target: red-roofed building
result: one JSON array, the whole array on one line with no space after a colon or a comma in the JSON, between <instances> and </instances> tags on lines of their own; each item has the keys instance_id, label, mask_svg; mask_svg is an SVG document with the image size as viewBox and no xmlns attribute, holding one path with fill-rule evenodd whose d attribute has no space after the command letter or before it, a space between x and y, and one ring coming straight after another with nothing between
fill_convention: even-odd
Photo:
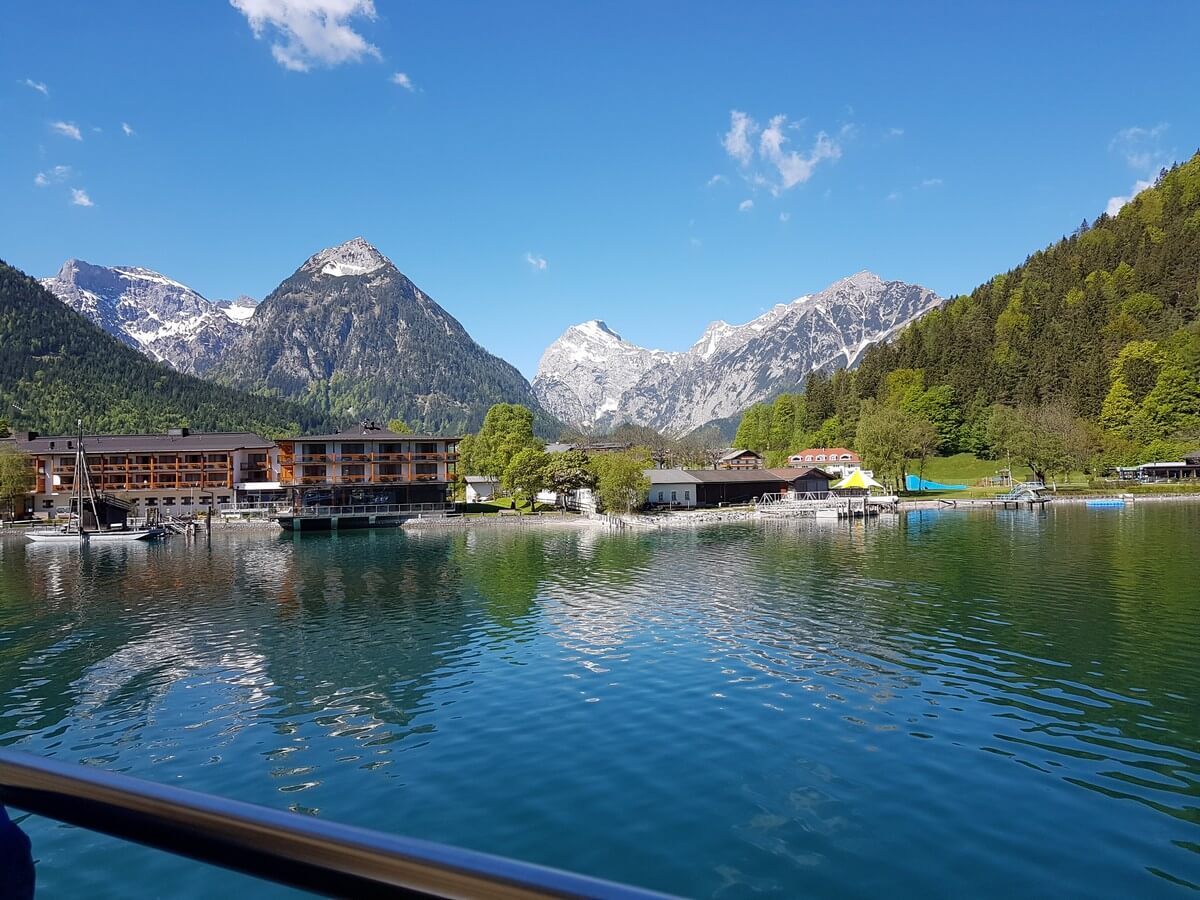
<instances>
[{"instance_id":1,"label":"red-roofed building","mask_svg":"<svg viewBox=\"0 0 1200 900\"><path fill-rule=\"evenodd\" d=\"M839 447L831 448L808 448L788 457L788 467L795 468L818 467L834 474L840 474L851 469L861 467L861 460L857 453L850 449Z\"/></svg>"}]
</instances>

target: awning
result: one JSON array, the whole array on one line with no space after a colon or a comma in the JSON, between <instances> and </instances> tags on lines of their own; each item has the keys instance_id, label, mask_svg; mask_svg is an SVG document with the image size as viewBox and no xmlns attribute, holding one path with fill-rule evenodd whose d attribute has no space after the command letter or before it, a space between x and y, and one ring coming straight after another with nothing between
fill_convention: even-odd
<instances>
[{"instance_id":1,"label":"awning","mask_svg":"<svg viewBox=\"0 0 1200 900\"><path fill-rule=\"evenodd\" d=\"M883 488L883 485L877 481L870 475L865 472L860 468L856 468L848 475L840 481L832 486L832 490L859 488L857 489Z\"/></svg>"}]
</instances>

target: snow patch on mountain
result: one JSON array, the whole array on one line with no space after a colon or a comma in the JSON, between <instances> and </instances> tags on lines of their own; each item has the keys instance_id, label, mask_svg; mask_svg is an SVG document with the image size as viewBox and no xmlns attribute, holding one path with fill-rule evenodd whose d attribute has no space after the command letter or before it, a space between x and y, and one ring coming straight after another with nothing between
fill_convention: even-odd
<instances>
[{"instance_id":1,"label":"snow patch on mountain","mask_svg":"<svg viewBox=\"0 0 1200 900\"><path fill-rule=\"evenodd\" d=\"M66 305L87 317L104 330L150 357L190 374L203 374L230 346L241 329L224 310L184 284L153 270L136 266L97 266L81 260L71 259L66 261L55 276L41 280L41 284Z\"/></svg>"},{"instance_id":2,"label":"snow patch on mountain","mask_svg":"<svg viewBox=\"0 0 1200 900\"><path fill-rule=\"evenodd\" d=\"M856 364L867 347L884 339L941 303L941 298L918 285L885 281L865 270L839 281L824 290L776 306L741 326L718 320L710 324L698 341L683 353L647 349L625 341L598 319L569 327L543 354L533 384L534 392L546 409L565 421L583 428L606 428L625 422L651 426L672 434L683 434L714 420L729 417L783 389L799 386L812 370Z\"/></svg>"},{"instance_id":3,"label":"snow patch on mountain","mask_svg":"<svg viewBox=\"0 0 1200 900\"><path fill-rule=\"evenodd\" d=\"M219 309L233 322L240 325L246 324L254 314L258 305L258 301L250 297L243 295L231 300L217 300L211 302Z\"/></svg>"},{"instance_id":4,"label":"snow patch on mountain","mask_svg":"<svg viewBox=\"0 0 1200 900\"><path fill-rule=\"evenodd\" d=\"M366 275L390 264L388 259L362 237L356 237L340 245L322 250L310 258L301 268L300 272L311 273L318 270L320 274L339 278Z\"/></svg>"}]
</instances>

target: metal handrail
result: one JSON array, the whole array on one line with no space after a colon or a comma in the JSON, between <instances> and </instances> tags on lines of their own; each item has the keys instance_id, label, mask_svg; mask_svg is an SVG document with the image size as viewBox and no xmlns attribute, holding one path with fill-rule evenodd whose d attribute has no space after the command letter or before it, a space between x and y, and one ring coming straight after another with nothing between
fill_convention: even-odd
<instances>
[{"instance_id":1,"label":"metal handrail","mask_svg":"<svg viewBox=\"0 0 1200 900\"><path fill-rule=\"evenodd\" d=\"M300 889L328 895L363 897L439 897L538 898L587 897L637 900L664 895L580 875L444 845L331 822L9 750L0 750L0 801L26 811Z\"/></svg>"},{"instance_id":2,"label":"metal handrail","mask_svg":"<svg viewBox=\"0 0 1200 900\"><path fill-rule=\"evenodd\" d=\"M337 515L363 515L397 513L447 512L454 510L454 503L424 503L392 504L366 504L333 506L315 505L281 510L278 514L284 517L321 517Z\"/></svg>"}]
</instances>

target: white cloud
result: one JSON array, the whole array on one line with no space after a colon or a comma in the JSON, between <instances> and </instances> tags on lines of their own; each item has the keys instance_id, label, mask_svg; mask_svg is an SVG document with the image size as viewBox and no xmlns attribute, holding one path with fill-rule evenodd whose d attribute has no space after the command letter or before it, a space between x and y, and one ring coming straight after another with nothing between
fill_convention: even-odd
<instances>
[{"instance_id":1,"label":"white cloud","mask_svg":"<svg viewBox=\"0 0 1200 900\"><path fill-rule=\"evenodd\" d=\"M380 58L379 50L347 23L357 18L373 20L376 15L373 0L230 0L231 5L245 16L256 38L261 39L268 33L272 39L271 51L275 60L287 70L305 72L316 66L330 66L359 61L368 56Z\"/></svg>"},{"instance_id":2,"label":"white cloud","mask_svg":"<svg viewBox=\"0 0 1200 900\"><path fill-rule=\"evenodd\" d=\"M903 193L899 191L893 191L887 195L885 199L890 202L893 202L899 200Z\"/></svg>"},{"instance_id":3,"label":"white cloud","mask_svg":"<svg viewBox=\"0 0 1200 900\"><path fill-rule=\"evenodd\" d=\"M22 80L18 80L18 83L26 86L48 97L49 92L48 87L45 83L33 81L32 79L27 78Z\"/></svg>"},{"instance_id":4,"label":"white cloud","mask_svg":"<svg viewBox=\"0 0 1200 900\"><path fill-rule=\"evenodd\" d=\"M406 73L401 72L397 72L390 78L390 82L412 92L417 90L411 79Z\"/></svg>"},{"instance_id":5,"label":"white cloud","mask_svg":"<svg viewBox=\"0 0 1200 900\"><path fill-rule=\"evenodd\" d=\"M885 136L894 138L903 136L906 131L902 128L896 127L892 127L887 131Z\"/></svg>"},{"instance_id":6,"label":"white cloud","mask_svg":"<svg viewBox=\"0 0 1200 900\"><path fill-rule=\"evenodd\" d=\"M126 122L122 122L121 126L123 131L126 136L132 136L135 134L135 130Z\"/></svg>"},{"instance_id":7,"label":"white cloud","mask_svg":"<svg viewBox=\"0 0 1200 900\"><path fill-rule=\"evenodd\" d=\"M1160 139L1170 127L1167 123L1160 123L1152 127L1144 128L1136 126L1123 129L1110 141L1109 149L1123 157L1130 168L1148 173L1152 171L1156 173L1167 161L1167 155L1159 146Z\"/></svg>"},{"instance_id":8,"label":"white cloud","mask_svg":"<svg viewBox=\"0 0 1200 900\"><path fill-rule=\"evenodd\" d=\"M1109 150L1121 156L1127 164L1138 176L1128 195L1111 197L1106 206L1105 213L1114 217L1122 207L1144 190L1153 186L1159 171L1170 163L1174 152L1162 149L1161 139L1169 128L1168 123L1161 123L1148 128L1136 126L1123 129L1110 141Z\"/></svg>"},{"instance_id":9,"label":"white cloud","mask_svg":"<svg viewBox=\"0 0 1200 900\"><path fill-rule=\"evenodd\" d=\"M74 188L71 189L72 199L71 204L84 207L91 207L95 205L84 189Z\"/></svg>"},{"instance_id":10,"label":"white cloud","mask_svg":"<svg viewBox=\"0 0 1200 900\"><path fill-rule=\"evenodd\" d=\"M1110 198L1106 206L1105 213L1110 216L1115 216L1121 209L1126 204L1144 190L1153 186L1154 182L1151 180L1142 180L1140 179L1135 182L1128 196L1117 196Z\"/></svg>"},{"instance_id":11,"label":"white cloud","mask_svg":"<svg viewBox=\"0 0 1200 900\"><path fill-rule=\"evenodd\" d=\"M787 132L799 129L802 123L789 122L787 115L773 115L765 129L745 113L735 110L731 112L730 127L722 141L725 152L744 169L743 176L753 187L769 189L776 196L810 180L820 162L839 159L842 152L840 143L824 131L818 132L810 149L805 153L786 148L790 139ZM846 125L839 131L839 137L850 136L854 130L854 125ZM753 166L756 156L765 166Z\"/></svg>"},{"instance_id":12,"label":"white cloud","mask_svg":"<svg viewBox=\"0 0 1200 900\"><path fill-rule=\"evenodd\" d=\"M835 160L841 157L841 147L823 131L819 132L808 156L793 151L785 152L784 145L788 140L784 133L787 123L787 116L777 115L771 118L768 128L761 133L759 154L777 169L781 180L780 189L787 190L810 179L817 165L824 160Z\"/></svg>"},{"instance_id":13,"label":"white cloud","mask_svg":"<svg viewBox=\"0 0 1200 900\"><path fill-rule=\"evenodd\" d=\"M77 141L82 141L82 136L79 127L73 123L58 121L50 123L50 129L59 134Z\"/></svg>"},{"instance_id":14,"label":"white cloud","mask_svg":"<svg viewBox=\"0 0 1200 900\"><path fill-rule=\"evenodd\" d=\"M526 262L530 265L533 270L538 271L545 271L548 267L548 263L546 259L540 255L536 255L531 252L527 252L524 257Z\"/></svg>"},{"instance_id":15,"label":"white cloud","mask_svg":"<svg viewBox=\"0 0 1200 900\"><path fill-rule=\"evenodd\" d=\"M791 213L785 211L779 213L779 220L781 223L785 223L789 221L791 217Z\"/></svg>"},{"instance_id":16,"label":"white cloud","mask_svg":"<svg viewBox=\"0 0 1200 900\"><path fill-rule=\"evenodd\" d=\"M723 146L729 156L745 166L751 162L754 152L750 139L759 129L757 123L745 113L733 109L731 113L731 120L730 129L725 135L722 141Z\"/></svg>"},{"instance_id":17,"label":"white cloud","mask_svg":"<svg viewBox=\"0 0 1200 900\"><path fill-rule=\"evenodd\" d=\"M37 173L34 180L35 186L44 187L54 183L60 183L68 178L72 175L72 167L64 165L57 165L45 171Z\"/></svg>"},{"instance_id":18,"label":"white cloud","mask_svg":"<svg viewBox=\"0 0 1200 900\"><path fill-rule=\"evenodd\" d=\"M922 180L920 187L925 188L937 187L942 186L944 182L942 178L929 178Z\"/></svg>"},{"instance_id":19,"label":"white cloud","mask_svg":"<svg viewBox=\"0 0 1200 900\"><path fill-rule=\"evenodd\" d=\"M706 187L712 187L727 182L726 176L719 174L714 174L706 183Z\"/></svg>"},{"instance_id":20,"label":"white cloud","mask_svg":"<svg viewBox=\"0 0 1200 900\"><path fill-rule=\"evenodd\" d=\"M738 212L746 212L754 208L754 201L751 199L744 199L738 206Z\"/></svg>"},{"instance_id":21,"label":"white cloud","mask_svg":"<svg viewBox=\"0 0 1200 900\"><path fill-rule=\"evenodd\" d=\"M689 237L689 244L693 247L698 248L702 246L702 240L696 237Z\"/></svg>"}]
</instances>

